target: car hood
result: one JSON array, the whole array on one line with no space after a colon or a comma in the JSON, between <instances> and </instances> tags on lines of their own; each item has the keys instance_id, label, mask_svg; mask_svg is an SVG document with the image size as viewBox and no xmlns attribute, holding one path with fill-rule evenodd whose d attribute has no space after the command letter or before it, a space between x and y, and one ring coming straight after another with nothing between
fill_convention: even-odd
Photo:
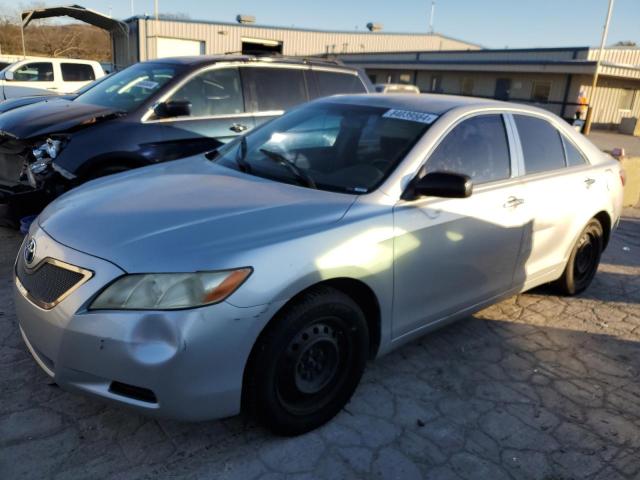
<instances>
[{"instance_id":1,"label":"car hood","mask_svg":"<svg viewBox=\"0 0 640 480\"><path fill-rule=\"evenodd\" d=\"M72 248L110 261L129 272L174 272L233 267L234 255L240 255L250 250L317 231L342 218L356 197L351 195L315 190L282 183L246 174L212 163L201 156L143 168L90 182L64 195L47 207L38 220L40 226L55 240Z\"/></svg>"},{"instance_id":2,"label":"car hood","mask_svg":"<svg viewBox=\"0 0 640 480\"><path fill-rule=\"evenodd\" d=\"M14 98L8 99L0 102L0 113L2 113L24 106L45 101L56 100L64 97L59 96L41 95L36 95L34 96L30 96Z\"/></svg>"},{"instance_id":3,"label":"car hood","mask_svg":"<svg viewBox=\"0 0 640 480\"><path fill-rule=\"evenodd\" d=\"M117 114L115 110L105 107L79 103L58 97L25 105L5 112L0 115L0 133L19 139L25 139L60 132L64 132L77 127L94 123L97 119L105 119Z\"/></svg>"}]
</instances>

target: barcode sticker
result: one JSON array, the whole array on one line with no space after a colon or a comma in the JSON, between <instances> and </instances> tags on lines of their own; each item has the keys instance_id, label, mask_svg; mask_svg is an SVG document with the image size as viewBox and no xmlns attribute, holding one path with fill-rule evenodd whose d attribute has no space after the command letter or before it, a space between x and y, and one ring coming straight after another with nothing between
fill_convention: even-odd
<instances>
[{"instance_id":1,"label":"barcode sticker","mask_svg":"<svg viewBox=\"0 0 640 480\"><path fill-rule=\"evenodd\" d=\"M394 109L390 109L382 115L382 117L422 123L427 124L432 124L438 117L438 115L428 113L413 111L402 110Z\"/></svg>"}]
</instances>

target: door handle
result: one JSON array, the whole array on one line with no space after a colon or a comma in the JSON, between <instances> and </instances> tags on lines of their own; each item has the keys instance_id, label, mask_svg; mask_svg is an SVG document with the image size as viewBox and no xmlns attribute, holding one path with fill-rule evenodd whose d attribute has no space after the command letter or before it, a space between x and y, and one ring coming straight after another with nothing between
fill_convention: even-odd
<instances>
[{"instance_id":1,"label":"door handle","mask_svg":"<svg viewBox=\"0 0 640 480\"><path fill-rule=\"evenodd\" d=\"M516 196L510 196L507 200L503 205L504 208L514 208L522 204L524 204L524 199L515 197Z\"/></svg>"},{"instance_id":2,"label":"door handle","mask_svg":"<svg viewBox=\"0 0 640 480\"><path fill-rule=\"evenodd\" d=\"M584 182L587 188L591 187L596 181L597 180L590 178L588 178L584 180Z\"/></svg>"},{"instance_id":3,"label":"door handle","mask_svg":"<svg viewBox=\"0 0 640 480\"><path fill-rule=\"evenodd\" d=\"M58 90L58 88L56 87L47 87L48 90Z\"/></svg>"},{"instance_id":4,"label":"door handle","mask_svg":"<svg viewBox=\"0 0 640 480\"><path fill-rule=\"evenodd\" d=\"M239 133L246 131L248 128L246 125L237 123L233 123L229 129L234 132Z\"/></svg>"}]
</instances>

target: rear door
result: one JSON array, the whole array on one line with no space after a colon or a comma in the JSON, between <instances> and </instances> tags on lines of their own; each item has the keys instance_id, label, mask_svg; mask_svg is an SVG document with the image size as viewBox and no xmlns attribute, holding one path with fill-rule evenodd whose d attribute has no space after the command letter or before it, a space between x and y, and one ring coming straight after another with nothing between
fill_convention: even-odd
<instances>
[{"instance_id":1,"label":"rear door","mask_svg":"<svg viewBox=\"0 0 640 480\"><path fill-rule=\"evenodd\" d=\"M320 67L313 67L310 75L313 79L314 87L310 92L312 98L324 97L339 94L350 94L367 93L367 89L355 71L343 71L327 69L323 69Z\"/></svg>"},{"instance_id":2,"label":"rear door","mask_svg":"<svg viewBox=\"0 0 640 480\"><path fill-rule=\"evenodd\" d=\"M60 88L61 93L72 93L86 85L90 82L96 79L95 73L92 65L83 63L79 63L60 61L61 90Z\"/></svg>"},{"instance_id":3,"label":"rear door","mask_svg":"<svg viewBox=\"0 0 640 480\"><path fill-rule=\"evenodd\" d=\"M591 167L578 147L547 119L533 115L513 113L513 118L518 134L522 162L523 182L525 188L523 212L533 224L528 241L531 245L530 253L525 262L526 277L529 284L547 280L546 276L553 276L563 269L567 253L573 244L577 236L591 216L597 212L597 202L603 197L597 194L598 189L606 187L605 182L598 177L597 168Z\"/></svg>"},{"instance_id":4,"label":"rear door","mask_svg":"<svg viewBox=\"0 0 640 480\"><path fill-rule=\"evenodd\" d=\"M309 69L305 67L260 65L242 68L247 110L252 113L256 127L283 114L287 110L303 103L309 100L306 71Z\"/></svg>"},{"instance_id":5,"label":"rear door","mask_svg":"<svg viewBox=\"0 0 640 480\"><path fill-rule=\"evenodd\" d=\"M204 70L196 74L177 89L166 101L187 101L191 103L191 114L187 116L158 119L152 117L147 122L160 123L163 127L163 135L166 142L179 149L181 158L187 156L214 149L234 138L238 134L253 128L254 122L251 114L246 112L240 73L237 67L225 67Z\"/></svg>"},{"instance_id":6,"label":"rear door","mask_svg":"<svg viewBox=\"0 0 640 480\"><path fill-rule=\"evenodd\" d=\"M13 98L34 95L43 95L59 93L54 72L54 66L52 62L42 61L36 61L23 64L14 69L10 67L9 71L13 73L13 79L9 80L5 80L4 91L5 98Z\"/></svg>"}]
</instances>

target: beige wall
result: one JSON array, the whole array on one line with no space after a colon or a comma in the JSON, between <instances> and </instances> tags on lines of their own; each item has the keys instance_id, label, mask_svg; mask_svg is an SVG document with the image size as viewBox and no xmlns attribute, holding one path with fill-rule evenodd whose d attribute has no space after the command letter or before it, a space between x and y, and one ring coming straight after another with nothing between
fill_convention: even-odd
<instances>
[{"instance_id":1,"label":"beige wall","mask_svg":"<svg viewBox=\"0 0 640 480\"><path fill-rule=\"evenodd\" d=\"M439 76L442 80L442 93L451 94L461 94L463 81L466 78L473 78L473 84L472 95L482 97L494 97L497 78L511 78L511 96L513 100L522 99L527 100L531 98L535 81L551 82L549 101L562 101L567 81L567 75L555 74L490 73L478 72L419 71L415 79L415 72L407 70L395 70L366 69L367 73L375 75L377 83L385 83L390 76L392 83L400 83L402 74L406 75L411 79L409 83L414 83L424 92L431 92L431 81L434 76ZM561 105L542 105L539 105L557 114L561 112Z\"/></svg>"},{"instance_id":2,"label":"beige wall","mask_svg":"<svg viewBox=\"0 0 640 480\"><path fill-rule=\"evenodd\" d=\"M634 80L618 79L600 76L599 79L595 97L593 123L602 126L614 126L619 124L622 118L629 117L633 117L640 118L640 81ZM587 98L591 99L591 87L593 78L590 76L578 76L575 81L571 92L576 98L581 88L586 94ZM628 88L636 92L633 104L631 110L623 110L619 108L621 97Z\"/></svg>"},{"instance_id":3,"label":"beige wall","mask_svg":"<svg viewBox=\"0 0 640 480\"><path fill-rule=\"evenodd\" d=\"M241 50L243 37L282 42L284 55L319 55L327 53L380 52L388 52L414 50L438 50L479 49L478 45L437 35L419 34L407 34L360 32L327 32L240 25L171 21L157 21L150 20L139 20L140 60L155 58L156 48L154 36L205 41L207 54L217 54L229 52L237 52Z\"/></svg>"},{"instance_id":4,"label":"beige wall","mask_svg":"<svg viewBox=\"0 0 640 480\"><path fill-rule=\"evenodd\" d=\"M463 79L467 77L473 78L473 96L494 97L497 78L511 78L511 100L531 99L535 81L551 82L550 101L562 102L569 77L567 74L547 74L531 73L436 71L418 71L402 70L366 69L367 73L375 75L377 83L385 83L389 77L392 83L402 83L401 75L406 75L410 83L414 83L424 92L429 92L432 78L439 75L442 79L442 93L453 94L461 94ZM623 117L640 117L640 81L600 77L595 103L593 123L597 126L608 127L618 125ZM572 75L566 102L577 103L581 89L590 99L590 93L592 77L588 75ZM621 110L618 105L625 89L635 90L634 102L631 110ZM562 115L562 105L540 104L540 106L558 115ZM563 117L573 117L576 111L575 106L566 106Z\"/></svg>"}]
</instances>

